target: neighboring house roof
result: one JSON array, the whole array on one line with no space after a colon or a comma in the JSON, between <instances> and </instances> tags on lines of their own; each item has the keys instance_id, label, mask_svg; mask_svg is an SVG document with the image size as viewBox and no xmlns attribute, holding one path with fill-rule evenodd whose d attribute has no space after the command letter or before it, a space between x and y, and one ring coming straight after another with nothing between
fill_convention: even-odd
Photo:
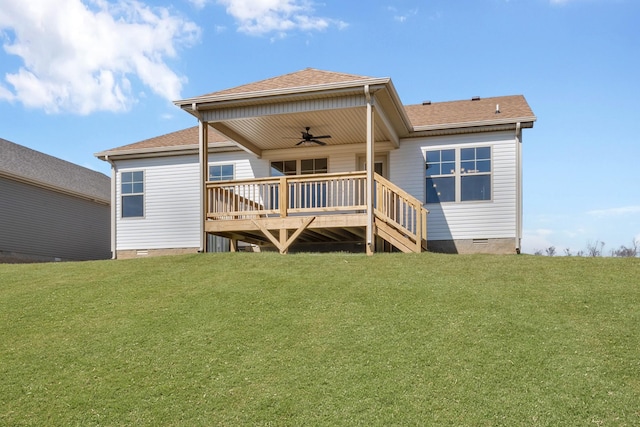
<instances>
[{"instance_id":1,"label":"neighboring house roof","mask_svg":"<svg viewBox=\"0 0 640 427\"><path fill-rule=\"evenodd\" d=\"M110 178L103 174L49 155L42 153L0 138L0 175L56 191L106 203L110 203Z\"/></svg>"}]
</instances>

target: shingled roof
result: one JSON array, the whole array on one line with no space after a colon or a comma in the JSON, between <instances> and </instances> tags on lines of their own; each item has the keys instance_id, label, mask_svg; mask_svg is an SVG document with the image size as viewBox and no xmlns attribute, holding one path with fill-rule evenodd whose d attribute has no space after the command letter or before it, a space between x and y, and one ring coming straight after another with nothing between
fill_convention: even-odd
<instances>
[{"instance_id":1,"label":"shingled roof","mask_svg":"<svg viewBox=\"0 0 640 427\"><path fill-rule=\"evenodd\" d=\"M111 150L107 150L106 153L136 150L158 148L181 147L187 148L192 146L197 149L199 137L199 127L196 126L163 135L151 138L134 143L118 147ZM211 144L229 142L229 139L213 129L209 126L208 137L208 143ZM99 156L104 153L98 153Z\"/></svg>"},{"instance_id":2,"label":"shingled roof","mask_svg":"<svg viewBox=\"0 0 640 427\"><path fill-rule=\"evenodd\" d=\"M370 79L371 77L328 71L320 70L312 68L307 68L300 71L282 75L243 85L223 90L210 93L202 96L212 96L227 95L241 93L250 93L255 92L313 86L338 83L352 82Z\"/></svg>"},{"instance_id":3,"label":"shingled roof","mask_svg":"<svg viewBox=\"0 0 640 427\"><path fill-rule=\"evenodd\" d=\"M534 115L523 95L508 96L470 99L464 100L422 104L405 106L405 110L413 126L418 127L442 125L450 126L464 124L496 121L501 120L534 119Z\"/></svg>"},{"instance_id":4,"label":"shingled roof","mask_svg":"<svg viewBox=\"0 0 640 427\"><path fill-rule=\"evenodd\" d=\"M404 111L413 128L413 132L432 129L467 128L525 121L529 127L535 119L533 112L522 95L484 98L480 99L429 103L403 106ZM203 95L201 98L209 97L244 96L250 97L260 93L290 89L311 90L315 86L364 82L373 78L365 76L307 68L302 70ZM141 152L153 153L154 149L161 151L170 151L172 147L178 150L189 148L197 148L198 140L198 127L193 127L119 147L97 154L102 159L105 155ZM230 139L210 128L209 133L209 145L229 145ZM498 105L500 112L495 112Z\"/></svg>"},{"instance_id":5,"label":"shingled roof","mask_svg":"<svg viewBox=\"0 0 640 427\"><path fill-rule=\"evenodd\" d=\"M49 155L42 153L0 138L0 176L24 181L57 191L109 203L110 199L110 178L103 174Z\"/></svg>"}]
</instances>

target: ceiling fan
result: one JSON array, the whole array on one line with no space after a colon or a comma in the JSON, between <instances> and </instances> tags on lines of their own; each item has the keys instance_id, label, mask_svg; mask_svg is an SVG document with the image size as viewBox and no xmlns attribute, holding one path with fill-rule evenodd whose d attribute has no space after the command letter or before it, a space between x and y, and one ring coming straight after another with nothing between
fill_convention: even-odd
<instances>
[{"instance_id":1,"label":"ceiling fan","mask_svg":"<svg viewBox=\"0 0 640 427\"><path fill-rule=\"evenodd\" d=\"M322 146L326 145L327 144L319 139L323 139L330 138L332 136L328 135L315 136L308 131L310 131L310 127L305 127L306 130L301 132L302 136L302 140L297 143L296 146L303 145L301 144L315 143Z\"/></svg>"}]
</instances>

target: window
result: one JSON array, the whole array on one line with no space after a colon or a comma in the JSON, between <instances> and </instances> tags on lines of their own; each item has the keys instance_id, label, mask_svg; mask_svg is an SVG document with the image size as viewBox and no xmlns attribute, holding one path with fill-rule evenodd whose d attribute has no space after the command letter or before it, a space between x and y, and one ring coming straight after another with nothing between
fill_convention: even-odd
<instances>
[{"instance_id":1,"label":"window","mask_svg":"<svg viewBox=\"0 0 640 427\"><path fill-rule=\"evenodd\" d=\"M289 187L289 208L315 208L327 206L326 182L307 182L305 183L291 183ZM311 159L280 161L271 161L271 176L307 175L312 174L328 173L328 158L319 158L317 159ZM278 190L275 188L271 191L269 199L273 201L278 200Z\"/></svg>"},{"instance_id":2,"label":"window","mask_svg":"<svg viewBox=\"0 0 640 427\"><path fill-rule=\"evenodd\" d=\"M215 181L234 180L234 164L226 164L224 165L213 165L209 166L209 181Z\"/></svg>"},{"instance_id":3,"label":"window","mask_svg":"<svg viewBox=\"0 0 640 427\"><path fill-rule=\"evenodd\" d=\"M327 158L320 158L318 159L304 159L299 161L295 160L281 161L271 161L271 176L279 176L300 175L309 174L328 173L328 162Z\"/></svg>"},{"instance_id":4,"label":"window","mask_svg":"<svg viewBox=\"0 0 640 427\"><path fill-rule=\"evenodd\" d=\"M271 176L275 176L296 175L297 173L297 162L294 160L290 160L288 161L275 161L271 162Z\"/></svg>"},{"instance_id":5,"label":"window","mask_svg":"<svg viewBox=\"0 0 640 427\"><path fill-rule=\"evenodd\" d=\"M327 163L327 158L322 158L320 159L311 159L301 160L301 164L300 170L301 168L301 174L309 174L326 173L328 172Z\"/></svg>"},{"instance_id":6,"label":"window","mask_svg":"<svg viewBox=\"0 0 640 427\"><path fill-rule=\"evenodd\" d=\"M121 215L123 218L128 217L144 217L144 171L134 171L132 172L122 172L121 175Z\"/></svg>"},{"instance_id":7,"label":"window","mask_svg":"<svg viewBox=\"0 0 640 427\"><path fill-rule=\"evenodd\" d=\"M461 161L460 165L461 179L461 201L487 200L491 200L491 152L490 147L479 147L475 148L466 148L460 150L460 155Z\"/></svg>"},{"instance_id":8,"label":"window","mask_svg":"<svg viewBox=\"0 0 640 427\"><path fill-rule=\"evenodd\" d=\"M474 147L469 148L438 150L431 150L426 152L426 202L432 203L491 200L491 147Z\"/></svg>"},{"instance_id":9,"label":"window","mask_svg":"<svg viewBox=\"0 0 640 427\"><path fill-rule=\"evenodd\" d=\"M440 150L428 151L426 157L427 195L426 199L428 203L433 203L450 202L455 201L455 150L450 149L448 150Z\"/></svg>"}]
</instances>

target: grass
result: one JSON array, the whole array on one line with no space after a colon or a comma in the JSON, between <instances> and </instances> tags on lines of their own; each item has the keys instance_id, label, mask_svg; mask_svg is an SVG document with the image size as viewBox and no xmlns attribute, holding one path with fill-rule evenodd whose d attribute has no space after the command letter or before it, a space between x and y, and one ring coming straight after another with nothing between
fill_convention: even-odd
<instances>
[{"instance_id":1,"label":"grass","mask_svg":"<svg viewBox=\"0 0 640 427\"><path fill-rule=\"evenodd\" d=\"M469 256L381 254L371 257L350 254L290 255L237 253L183 256L117 261L0 266L0 426L62 426L359 425L516 426L640 426L640 259L512 256Z\"/></svg>"}]
</instances>

